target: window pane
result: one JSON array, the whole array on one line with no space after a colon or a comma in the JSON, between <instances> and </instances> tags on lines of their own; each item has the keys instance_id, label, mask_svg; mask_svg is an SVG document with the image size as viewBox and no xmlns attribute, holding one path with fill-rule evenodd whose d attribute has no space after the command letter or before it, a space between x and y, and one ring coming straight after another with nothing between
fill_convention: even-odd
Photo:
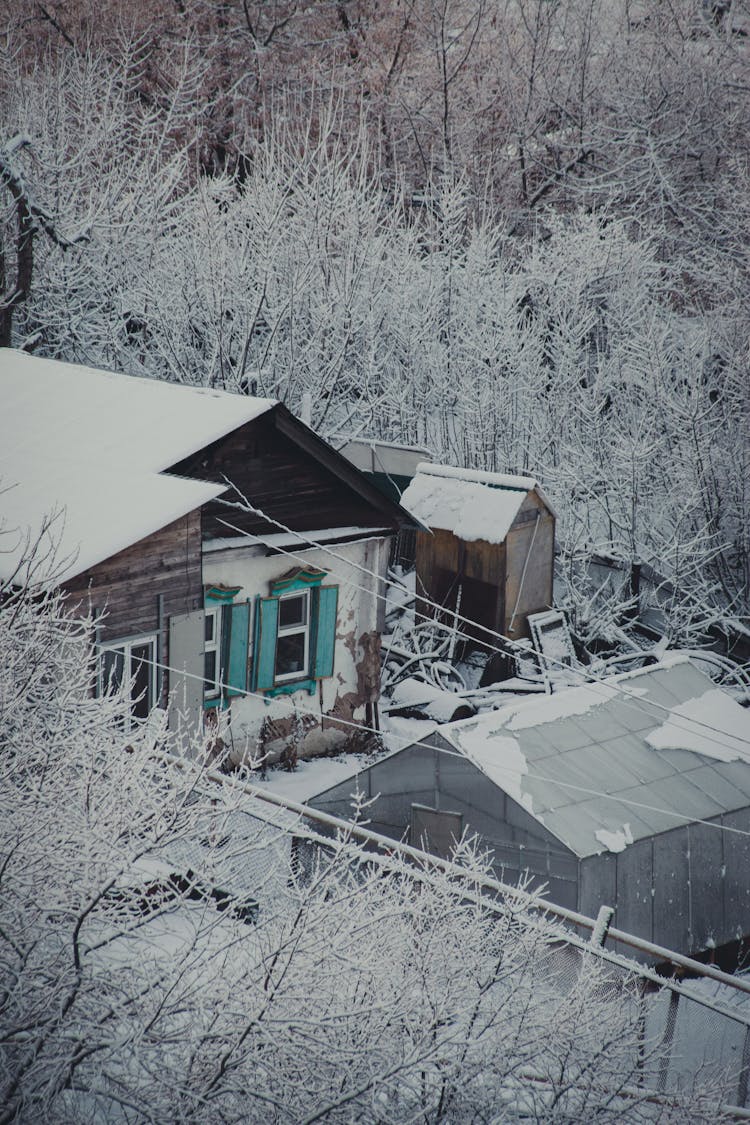
<instances>
[{"instance_id":1,"label":"window pane","mask_svg":"<svg viewBox=\"0 0 750 1125\"><path fill-rule=\"evenodd\" d=\"M216 617L215 612L206 612L204 620L205 622L205 634L204 632L205 641L210 643L214 640L214 636Z\"/></svg>"},{"instance_id":2,"label":"window pane","mask_svg":"<svg viewBox=\"0 0 750 1125\"><path fill-rule=\"evenodd\" d=\"M283 628L297 625L305 625L307 622L307 594L291 597L281 599L279 605L279 628Z\"/></svg>"},{"instance_id":3,"label":"window pane","mask_svg":"<svg viewBox=\"0 0 750 1125\"><path fill-rule=\"evenodd\" d=\"M276 656L276 676L282 676L295 672L305 673L305 640L307 635L303 632L278 637Z\"/></svg>"},{"instance_id":4,"label":"window pane","mask_svg":"<svg viewBox=\"0 0 750 1125\"><path fill-rule=\"evenodd\" d=\"M154 659L153 649L150 643L131 646L131 671L132 679L131 697L133 701L132 712L135 717L145 719L153 703L151 696L152 670L150 662Z\"/></svg>"},{"instance_id":5,"label":"window pane","mask_svg":"<svg viewBox=\"0 0 750 1125\"><path fill-rule=\"evenodd\" d=\"M216 685L216 650L205 652L204 665L205 690L209 691L214 689Z\"/></svg>"},{"instance_id":6,"label":"window pane","mask_svg":"<svg viewBox=\"0 0 750 1125\"><path fill-rule=\"evenodd\" d=\"M123 679L124 657L123 650L118 649L116 650L105 650L102 654L102 687L104 691L116 691L122 683Z\"/></svg>"}]
</instances>

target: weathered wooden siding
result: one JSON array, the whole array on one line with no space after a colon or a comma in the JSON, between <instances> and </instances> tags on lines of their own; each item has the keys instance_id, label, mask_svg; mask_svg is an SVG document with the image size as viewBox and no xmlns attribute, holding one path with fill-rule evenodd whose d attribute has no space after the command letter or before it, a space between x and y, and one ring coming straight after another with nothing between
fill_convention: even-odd
<instances>
[{"instance_id":1,"label":"weathered wooden siding","mask_svg":"<svg viewBox=\"0 0 750 1125\"><path fill-rule=\"evenodd\" d=\"M416 570L427 597L439 605L445 606L449 616L455 609L459 584L462 588L460 615L498 632L502 629L504 620L503 592L505 584L505 544L491 544L485 541L463 542L450 531L436 529L432 532L417 532L416 557ZM417 610L430 617L434 612L425 602L418 599ZM480 642L487 643L487 635L480 630L474 631L467 629Z\"/></svg>"},{"instance_id":2,"label":"weathered wooden siding","mask_svg":"<svg viewBox=\"0 0 750 1125\"><path fill-rule=\"evenodd\" d=\"M555 519L535 493L528 494L506 538L505 618L499 630L514 639L530 635L526 616L552 607Z\"/></svg>"},{"instance_id":3,"label":"weathered wooden siding","mask_svg":"<svg viewBox=\"0 0 750 1125\"><path fill-rule=\"evenodd\" d=\"M530 635L526 616L552 606L555 523L554 517L535 493L528 493L503 544L481 540L465 542L449 531L435 528L432 532L417 532L416 567L419 580L429 599L451 611L455 610L458 587L462 586L460 615L514 639ZM467 631L480 643L489 644L492 640L480 629ZM424 601L417 601L417 611L427 614L433 613Z\"/></svg>"},{"instance_id":4,"label":"weathered wooden siding","mask_svg":"<svg viewBox=\"0 0 750 1125\"><path fill-rule=\"evenodd\" d=\"M382 507L369 502L334 471L314 458L279 428L276 413L270 413L252 421L170 469L175 474L221 483L228 478L252 504L286 526L300 531L343 526L396 527L393 506L373 486L367 485L382 502ZM204 505L203 536L208 539L225 537L234 534L221 520L228 521L243 533L278 532L278 528L255 514L229 509L217 501ZM347 463L343 471L358 476L357 471ZM238 499L228 493L226 499Z\"/></svg>"},{"instance_id":5,"label":"weathered wooden siding","mask_svg":"<svg viewBox=\"0 0 750 1125\"><path fill-rule=\"evenodd\" d=\"M168 620L171 615L187 613L201 607L203 602L201 548L201 518L199 508L66 583L70 606L87 613L90 608L106 614L100 629L100 637L103 642L160 632L160 658L165 664L169 663L168 638ZM115 513L105 518L117 518Z\"/></svg>"}]
</instances>

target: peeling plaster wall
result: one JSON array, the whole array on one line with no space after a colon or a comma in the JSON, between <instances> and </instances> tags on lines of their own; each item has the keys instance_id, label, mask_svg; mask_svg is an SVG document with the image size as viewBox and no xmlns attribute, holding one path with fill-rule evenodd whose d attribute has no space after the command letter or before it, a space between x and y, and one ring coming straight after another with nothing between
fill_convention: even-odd
<instances>
[{"instance_id":1,"label":"peeling plaster wall","mask_svg":"<svg viewBox=\"0 0 750 1125\"><path fill-rule=\"evenodd\" d=\"M373 538L353 543L331 545L330 549L301 547L293 551L295 557L271 552L261 544L203 553L203 583L241 587L237 601L268 595L271 583L304 564L329 572L325 583L338 585L338 605L333 677L318 681L315 696L304 691L273 698L235 697L230 704L228 733L236 763L258 755L258 745L264 723L264 752L268 762L278 761L297 734L299 756L306 758L336 750L356 733L349 727L335 724L335 718L365 723L367 703L378 700L380 679L380 615L378 594L384 593L384 585L373 576L385 578L389 543L388 538ZM251 641L255 622L251 620Z\"/></svg>"}]
</instances>

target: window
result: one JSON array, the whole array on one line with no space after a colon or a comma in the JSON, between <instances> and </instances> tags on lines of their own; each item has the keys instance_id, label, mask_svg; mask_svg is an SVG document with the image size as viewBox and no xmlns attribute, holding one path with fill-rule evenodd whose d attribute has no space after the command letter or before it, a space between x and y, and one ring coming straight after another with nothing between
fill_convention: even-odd
<instances>
[{"instance_id":1,"label":"window","mask_svg":"<svg viewBox=\"0 0 750 1125\"><path fill-rule=\"evenodd\" d=\"M222 673L221 648L221 606L208 604L205 609L204 654L204 693L207 699L219 695L223 678Z\"/></svg>"},{"instance_id":2,"label":"window","mask_svg":"<svg viewBox=\"0 0 750 1125\"><path fill-rule=\"evenodd\" d=\"M131 719L127 724L128 731L136 722L145 720L156 701L157 636L146 636L122 641L115 641L99 648L99 688L102 693L118 691L124 683L129 681L130 713Z\"/></svg>"},{"instance_id":3,"label":"window","mask_svg":"<svg viewBox=\"0 0 750 1125\"><path fill-rule=\"evenodd\" d=\"M205 707L226 706L230 697L243 694L247 688L248 672L250 605L248 601L234 601L242 588L211 584L205 591L204 622L204 703Z\"/></svg>"},{"instance_id":4,"label":"window","mask_svg":"<svg viewBox=\"0 0 750 1125\"><path fill-rule=\"evenodd\" d=\"M271 584L271 596L259 599L255 617L253 681L254 690L266 691L271 695L303 690L311 694L316 691L317 680L333 676L338 591L338 587L321 585L326 573L304 566Z\"/></svg>"},{"instance_id":5,"label":"window","mask_svg":"<svg viewBox=\"0 0 750 1125\"><path fill-rule=\"evenodd\" d=\"M291 680L298 680L307 678L309 661L310 590L286 595L279 597L277 639L275 661L275 679L277 683Z\"/></svg>"}]
</instances>

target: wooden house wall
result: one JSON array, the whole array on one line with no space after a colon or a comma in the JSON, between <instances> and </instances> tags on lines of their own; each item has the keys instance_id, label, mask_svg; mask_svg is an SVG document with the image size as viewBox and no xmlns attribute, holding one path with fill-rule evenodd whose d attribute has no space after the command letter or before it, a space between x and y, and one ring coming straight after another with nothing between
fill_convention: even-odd
<instances>
[{"instance_id":1,"label":"wooden house wall","mask_svg":"<svg viewBox=\"0 0 750 1125\"><path fill-rule=\"evenodd\" d=\"M369 828L391 838L401 839L410 828L412 803L462 814L464 830L480 835L480 845L491 850L493 867L498 878L515 885L523 871L530 871L533 886L546 886L548 895L553 902L576 909L578 899L578 859L524 809L490 782L480 770L465 758L453 756L456 752L436 734L429 740L453 751L451 756L418 744L373 765L353 779L345 781L311 800L313 807L344 818L352 817L351 796L356 783L368 799L377 798L367 811Z\"/></svg>"},{"instance_id":2,"label":"wooden house wall","mask_svg":"<svg viewBox=\"0 0 750 1125\"><path fill-rule=\"evenodd\" d=\"M85 613L92 609L106 614L100 628L99 638L104 642L149 634L159 634L160 660L169 664L168 639L168 621L171 614L185 614L203 606L201 548L201 513L197 509L71 580L63 586L69 595L69 604Z\"/></svg>"},{"instance_id":3,"label":"wooden house wall","mask_svg":"<svg viewBox=\"0 0 750 1125\"><path fill-rule=\"evenodd\" d=\"M238 428L230 434L169 469L171 473L219 483L228 478L253 505L287 527L300 531L342 526L395 527L393 506L373 485L365 484L381 502L370 503L330 467L318 460L280 429L276 412L270 412ZM221 538L234 534L221 520L228 521L243 533L276 532L281 530L255 514L230 509L214 500L204 506L203 538ZM358 471L347 464L343 472L359 478ZM227 493L226 500L238 499Z\"/></svg>"},{"instance_id":4,"label":"wooden house wall","mask_svg":"<svg viewBox=\"0 0 750 1125\"><path fill-rule=\"evenodd\" d=\"M553 578L555 519L537 495L533 492L528 494L506 538L505 618L499 630L514 639L530 635L526 616L550 608L553 603ZM535 518L537 510L541 515Z\"/></svg>"}]
</instances>

